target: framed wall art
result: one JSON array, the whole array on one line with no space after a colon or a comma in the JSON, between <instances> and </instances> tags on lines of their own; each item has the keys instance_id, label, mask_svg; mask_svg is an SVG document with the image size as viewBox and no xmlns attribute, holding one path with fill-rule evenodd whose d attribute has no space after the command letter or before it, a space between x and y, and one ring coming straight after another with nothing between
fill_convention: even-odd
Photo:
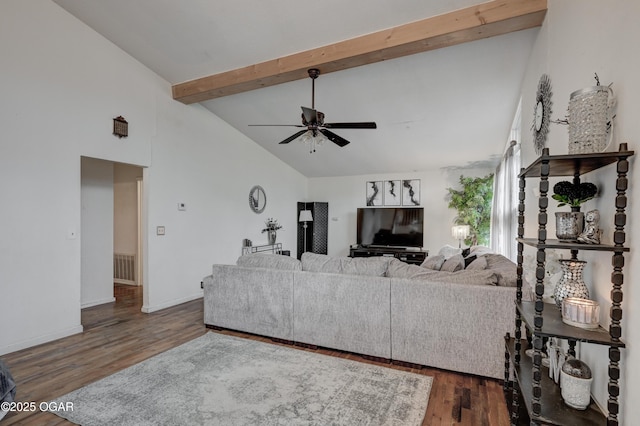
<instances>
[{"instance_id":1,"label":"framed wall art","mask_svg":"<svg viewBox=\"0 0 640 426\"><path fill-rule=\"evenodd\" d=\"M401 206L401 201L402 193L401 180L388 180L384 182L384 188L383 201L385 206Z\"/></svg>"},{"instance_id":2,"label":"framed wall art","mask_svg":"<svg viewBox=\"0 0 640 426\"><path fill-rule=\"evenodd\" d=\"M402 180L402 206L420 206L420 179L413 179L411 180Z\"/></svg>"},{"instance_id":3,"label":"framed wall art","mask_svg":"<svg viewBox=\"0 0 640 426\"><path fill-rule=\"evenodd\" d=\"M383 196L382 194L383 190L383 181L367 181L366 184L366 206L382 206L382 202Z\"/></svg>"}]
</instances>

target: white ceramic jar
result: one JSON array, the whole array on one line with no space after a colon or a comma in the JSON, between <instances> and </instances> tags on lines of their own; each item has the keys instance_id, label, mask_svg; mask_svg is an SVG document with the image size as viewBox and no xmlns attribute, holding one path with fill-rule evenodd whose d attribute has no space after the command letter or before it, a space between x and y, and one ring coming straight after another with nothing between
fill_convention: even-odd
<instances>
[{"instance_id":1,"label":"white ceramic jar","mask_svg":"<svg viewBox=\"0 0 640 426\"><path fill-rule=\"evenodd\" d=\"M561 373L561 394L566 404L574 409L584 410L589 406L591 397L590 392L592 380L593 380L590 368L584 362L574 358L569 358L564 362Z\"/></svg>"}]
</instances>

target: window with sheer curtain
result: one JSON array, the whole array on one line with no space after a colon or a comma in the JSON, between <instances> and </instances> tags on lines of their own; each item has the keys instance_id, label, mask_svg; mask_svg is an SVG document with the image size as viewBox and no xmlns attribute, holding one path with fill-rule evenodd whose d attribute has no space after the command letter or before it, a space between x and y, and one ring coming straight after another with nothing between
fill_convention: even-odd
<instances>
[{"instance_id":1,"label":"window with sheer curtain","mask_svg":"<svg viewBox=\"0 0 640 426\"><path fill-rule=\"evenodd\" d=\"M492 250L503 255L515 262L517 257L517 229L519 180L518 176L521 168L520 150L521 122L521 101L517 109L512 125L509 144L502 159L495 172L494 179L494 194L492 208L490 243Z\"/></svg>"},{"instance_id":2,"label":"window with sheer curtain","mask_svg":"<svg viewBox=\"0 0 640 426\"><path fill-rule=\"evenodd\" d=\"M501 162L496 169L494 180L494 192L491 223L491 249L514 261L517 255L517 244L516 240L517 234L518 198L518 175L520 171L520 145L512 140Z\"/></svg>"}]
</instances>

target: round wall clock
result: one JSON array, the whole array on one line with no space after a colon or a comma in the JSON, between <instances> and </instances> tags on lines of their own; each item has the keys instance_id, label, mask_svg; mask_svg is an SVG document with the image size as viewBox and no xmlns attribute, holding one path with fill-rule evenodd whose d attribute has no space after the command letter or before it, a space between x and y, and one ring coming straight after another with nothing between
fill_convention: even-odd
<instances>
[{"instance_id":1,"label":"round wall clock","mask_svg":"<svg viewBox=\"0 0 640 426\"><path fill-rule=\"evenodd\" d=\"M532 126L534 140L533 140L536 153L541 154L542 150L545 146L549 129L550 118L552 110L552 103L551 99L552 93L550 80L548 75L543 74L540 79L538 86L536 97L536 103L534 109L534 120Z\"/></svg>"},{"instance_id":2,"label":"round wall clock","mask_svg":"<svg viewBox=\"0 0 640 426\"><path fill-rule=\"evenodd\" d=\"M259 214L263 212L266 206L266 195L264 190L261 186L257 185L250 190L249 197L249 204L252 211Z\"/></svg>"}]
</instances>

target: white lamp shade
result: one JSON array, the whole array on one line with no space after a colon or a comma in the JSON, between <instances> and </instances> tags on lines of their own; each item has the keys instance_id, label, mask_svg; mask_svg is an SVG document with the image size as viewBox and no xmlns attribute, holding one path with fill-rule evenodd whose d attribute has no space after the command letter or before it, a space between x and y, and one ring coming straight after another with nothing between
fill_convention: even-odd
<instances>
[{"instance_id":1,"label":"white lamp shade","mask_svg":"<svg viewBox=\"0 0 640 426\"><path fill-rule=\"evenodd\" d=\"M299 222L311 222L313 221L312 212L309 210L301 210L300 213L299 218Z\"/></svg>"},{"instance_id":2,"label":"white lamp shade","mask_svg":"<svg viewBox=\"0 0 640 426\"><path fill-rule=\"evenodd\" d=\"M454 239L461 240L465 239L469 236L470 232L470 226L468 225L456 225L452 227L452 235Z\"/></svg>"}]
</instances>

